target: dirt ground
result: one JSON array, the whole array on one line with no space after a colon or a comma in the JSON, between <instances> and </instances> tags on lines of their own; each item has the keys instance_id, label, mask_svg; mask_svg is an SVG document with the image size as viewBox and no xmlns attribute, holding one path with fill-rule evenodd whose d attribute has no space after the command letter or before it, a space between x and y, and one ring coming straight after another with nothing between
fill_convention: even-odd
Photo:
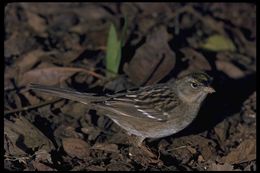
<instances>
[{"instance_id":1,"label":"dirt ground","mask_svg":"<svg viewBox=\"0 0 260 173\"><path fill-rule=\"evenodd\" d=\"M6 170L71 170L100 171L106 170L129 171L136 170L147 171L158 170L162 171L179 170L220 170L256 170L256 5L248 3L65 3L9 3L5 8L4 60L4 166ZM181 132L165 138L145 140L145 146L158 157L154 161L128 142L127 134L107 117L85 105L28 90L28 83L37 83L72 88L79 91L103 94L116 92L134 87L163 83L173 80L183 74L198 70L205 71L214 78L212 86L217 92L207 97L195 121ZM118 74L112 78L107 76L105 61L109 28L112 22L116 27L119 34L126 20L127 26L125 43L122 48L122 55Z\"/></svg>"}]
</instances>

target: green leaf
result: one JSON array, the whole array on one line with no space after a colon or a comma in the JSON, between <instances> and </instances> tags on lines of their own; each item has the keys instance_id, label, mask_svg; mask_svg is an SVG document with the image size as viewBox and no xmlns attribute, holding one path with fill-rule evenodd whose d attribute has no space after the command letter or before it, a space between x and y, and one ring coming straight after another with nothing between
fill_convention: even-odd
<instances>
[{"instance_id":1,"label":"green leaf","mask_svg":"<svg viewBox=\"0 0 260 173\"><path fill-rule=\"evenodd\" d=\"M114 25L112 24L111 24L108 36L107 46L106 53L106 68L107 70L112 72L116 74L118 73L119 65L120 65L121 55L121 42L118 40L116 30ZM112 74L111 73L107 73L108 76Z\"/></svg>"},{"instance_id":2,"label":"green leaf","mask_svg":"<svg viewBox=\"0 0 260 173\"><path fill-rule=\"evenodd\" d=\"M209 50L218 52L219 51L236 51L236 48L233 42L228 38L221 35L213 35L208 38L207 39L204 44L201 45L201 48Z\"/></svg>"}]
</instances>

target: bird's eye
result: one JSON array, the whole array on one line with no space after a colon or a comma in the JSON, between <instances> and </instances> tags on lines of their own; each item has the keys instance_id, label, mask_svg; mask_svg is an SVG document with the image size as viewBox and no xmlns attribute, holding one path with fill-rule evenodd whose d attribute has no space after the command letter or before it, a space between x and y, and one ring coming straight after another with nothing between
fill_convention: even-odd
<instances>
[{"instance_id":1,"label":"bird's eye","mask_svg":"<svg viewBox=\"0 0 260 173\"><path fill-rule=\"evenodd\" d=\"M193 88L197 88L198 86L198 84L193 82L191 84L192 89Z\"/></svg>"}]
</instances>

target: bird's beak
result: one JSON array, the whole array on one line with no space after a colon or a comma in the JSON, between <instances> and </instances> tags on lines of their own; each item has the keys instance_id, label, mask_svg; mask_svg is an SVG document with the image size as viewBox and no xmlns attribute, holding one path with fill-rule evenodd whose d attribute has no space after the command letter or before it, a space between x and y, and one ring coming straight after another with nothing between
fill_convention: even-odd
<instances>
[{"instance_id":1,"label":"bird's beak","mask_svg":"<svg viewBox=\"0 0 260 173\"><path fill-rule=\"evenodd\" d=\"M213 87L207 86L209 87L205 87L204 90L209 93L213 93L216 92L215 89L211 88Z\"/></svg>"}]
</instances>

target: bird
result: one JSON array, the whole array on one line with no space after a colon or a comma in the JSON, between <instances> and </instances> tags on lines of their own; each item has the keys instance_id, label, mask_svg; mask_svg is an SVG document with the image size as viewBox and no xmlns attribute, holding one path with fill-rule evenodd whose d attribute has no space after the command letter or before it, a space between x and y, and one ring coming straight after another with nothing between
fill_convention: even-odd
<instances>
[{"instance_id":1,"label":"bird","mask_svg":"<svg viewBox=\"0 0 260 173\"><path fill-rule=\"evenodd\" d=\"M216 92L210 85L214 79L204 72L193 72L178 78L172 82L164 83L160 83L148 86L144 86L133 90L129 90L112 94L106 94L102 96L94 93L84 93L69 89L62 88L37 84L30 84L29 88L33 90L51 94L51 95L67 99L80 102L84 104L91 105L91 108L103 111L107 117L108 117L115 123L126 131L128 135L133 135L135 138L135 144L140 147L146 138L161 138L169 136L178 132L187 127L196 117L201 106L207 95Z\"/></svg>"}]
</instances>

